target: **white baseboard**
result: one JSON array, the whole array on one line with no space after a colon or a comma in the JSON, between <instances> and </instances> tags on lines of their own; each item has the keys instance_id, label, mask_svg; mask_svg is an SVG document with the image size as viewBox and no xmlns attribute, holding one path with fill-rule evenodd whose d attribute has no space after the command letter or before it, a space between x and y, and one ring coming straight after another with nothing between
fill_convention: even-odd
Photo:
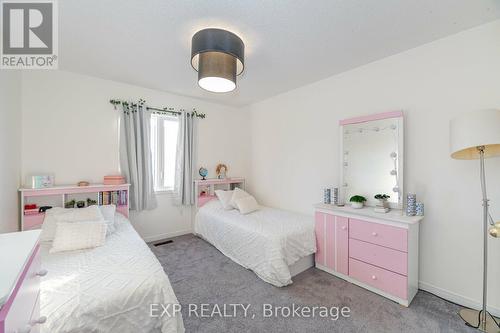
<instances>
[{"instance_id":1,"label":"white baseboard","mask_svg":"<svg viewBox=\"0 0 500 333\"><path fill-rule=\"evenodd\" d=\"M419 289L421 289L442 298L465 307L476 309L480 309L483 305L477 301L461 295L454 293L444 289L440 288L428 283L420 281L419 284ZM493 315L500 318L500 308L488 306L487 310Z\"/></svg>"},{"instance_id":2,"label":"white baseboard","mask_svg":"<svg viewBox=\"0 0 500 333\"><path fill-rule=\"evenodd\" d=\"M175 231L177 232L164 233L146 237L143 237L143 240L147 243L165 239L193 233L191 229L184 229L186 230Z\"/></svg>"}]
</instances>

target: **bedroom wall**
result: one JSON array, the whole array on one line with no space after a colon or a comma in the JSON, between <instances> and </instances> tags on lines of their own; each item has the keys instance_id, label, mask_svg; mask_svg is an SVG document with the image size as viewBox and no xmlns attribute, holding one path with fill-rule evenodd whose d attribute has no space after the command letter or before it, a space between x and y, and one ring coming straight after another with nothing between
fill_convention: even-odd
<instances>
[{"instance_id":1,"label":"bedroom wall","mask_svg":"<svg viewBox=\"0 0 500 333\"><path fill-rule=\"evenodd\" d=\"M63 71L25 71L23 75L23 175L44 172L54 172L57 184L74 184L81 179L93 182L102 182L103 175L117 173L119 169L119 150L118 113L108 101L112 98L131 99L136 100L140 98L146 99L150 105L179 107L190 109L194 107L198 110L207 114L207 118L199 122L199 144L198 165L208 167L210 176L214 176L216 163L223 162L228 165L232 176L245 176L247 172L249 149L249 130L241 125L246 123L248 115L233 108L163 92ZM158 199L158 209L139 213L132 212L131 221L143 238L149 241L191 232L191 209L173 206L171 198L168 194L159 194Z\"/></svg>"},{"instance_id":2,"label":"bedroom wall","mask_svg":"<svg viewBox=\"0 0 500 333\"><path fill-rule=\"evenodd\" d=\"M18 211L18 199L17 190L20 184L21 154L21 74L19 71L3 70L0 73L0 156L1 160L0 165L0 203L0 233L17 231L19 222Z\"/></svg>"},{"instance_id":3,"label":"bedroom wall","mask_svg":"<svg viewBox=\"0 0 500 333\"><path fill-rule=\"evenodd\" d=\"M448 127L450 119L461 112L490 108L500 108L500 21L487 24L288 92L248 107L251 118L252 144L250 190L265 204L313 215L312 204L322 201L322 187L338 183L338 171L339 142L338 121L343 118L395 110L404 110L406 119L405 182L406 192L416 192L419 199L425 203L426 215L420 230L420 287L450 300L467 305L478 305L481 298L482 264L481 199L477 161L460 161L449 158ZM500 314L500 240L489 238L489 245L489 304L496 315ZM500 158L486 160L487 174L493 217L500 221Z\"/></svg>"}]
</instances>

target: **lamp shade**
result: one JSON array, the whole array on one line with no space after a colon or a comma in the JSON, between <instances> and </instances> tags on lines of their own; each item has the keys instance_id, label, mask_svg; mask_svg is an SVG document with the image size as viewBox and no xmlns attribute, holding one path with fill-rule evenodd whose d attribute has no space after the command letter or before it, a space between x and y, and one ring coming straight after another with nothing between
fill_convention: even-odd
<instances>
[{"instance_id":1,"label":"lamp shade","mask_svg":"<svg viewBox=\"0 0 500 333\"><path fill-rule=\"evenodd\" d=\"M238 36L231 32L222 29L208 28L197 32L192 38L191 61L192 66L198 73L198 84L204 89L213 92L228 92L236 89L236 76L242 74L244 67L244 43Z\"/></svg>"},{"instance_id":2,"label":"lamp shade","mask_svg":"<svg viewBox=\"0 0 500 333\"><path fill-rule=\"evenodd\" d=\"M484 156L489 157L500 156L500 110L493 109L489 110L483 110L466 113L451 120L450 125L450 149L451 157L455 159L479 159L480 156L477 147L484 146Z\"/></svg>"}]
</instances>

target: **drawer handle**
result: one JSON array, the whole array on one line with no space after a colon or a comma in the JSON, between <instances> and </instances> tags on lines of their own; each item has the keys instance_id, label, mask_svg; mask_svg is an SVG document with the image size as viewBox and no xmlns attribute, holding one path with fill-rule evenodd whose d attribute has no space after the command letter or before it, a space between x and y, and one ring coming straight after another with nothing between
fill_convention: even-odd
<instances>
[{"instance_id":1,"label":"drawer handle","mask_svg":"<svg viewBox=\"0 0 500 333\"><path fill-rule=\"evenodd\" d=\"M47 275L48 271L47 269L42 269L36 273L36 276L42 277L46 275Z\"/></svg>"},{"instance_id":2,"label":"drawer handle","mask_svg":"<svg viewBox=\"0 0 500 333\"><path fill-rule=\"evenodd\" d=\"M371 278L373 279L371 280L375 280L378 278L374 275L373 274Z\"/></svg>"},{"instance_id":3,"label":"drawer handle","mask_svg":"<svg viewBox=\"0 0 500 333\"><path fill-rule=\"evenodd\" d=\"M377 232L372 232L372 236L376 237L378 235Z\"/></svg>"}]
</instances>

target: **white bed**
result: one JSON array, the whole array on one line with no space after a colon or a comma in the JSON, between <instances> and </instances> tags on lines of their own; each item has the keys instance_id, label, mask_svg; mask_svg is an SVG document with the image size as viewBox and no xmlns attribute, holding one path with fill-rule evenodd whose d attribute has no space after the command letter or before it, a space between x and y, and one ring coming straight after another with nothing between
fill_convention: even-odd
<instances>
[{"instance_id":1,"label":"white bed","mask_svg":"<svg viewBox=\"0 0 500 333\"><path fill-rule=\"evenodd\" d=\"M178 304L168 278L155 256L123 215L115 213L116 232L108 236L104 246L92 249L49 254L50 243L42 243L41 250L43 267L50 272L41 280L41 294L40 298L41 314L47 317L47 321L43 326L42 333L82 333L91 332L116 333L185 332L181 314L174 317L150 317L150 304Z\"/></svg>"},{"instance_id":2,"label":"white bed","mask_svg":"<svg viewBox=\"0 0 500 333\"><path fill-rule=\"evenodd\" d=\"M225 255L243 267L253 270L261 279L278 287L284 286L292 283L292 276L312 266L313 262L313 254L316 250L314 223L312 217L276 209L265 207L246 215L240 214L238 210L224 210L219 200L212 200L199 209L195 219L195 233L209 242Z\"/></svg>"}]
</instances>

